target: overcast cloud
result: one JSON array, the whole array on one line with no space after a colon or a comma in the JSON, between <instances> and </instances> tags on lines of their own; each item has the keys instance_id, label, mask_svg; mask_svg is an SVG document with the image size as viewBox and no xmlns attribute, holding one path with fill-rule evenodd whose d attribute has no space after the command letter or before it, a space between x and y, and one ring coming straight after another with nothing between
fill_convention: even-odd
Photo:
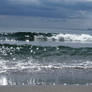
<instances>
[{"instance_id":1,"label":"overcast cloud","mask_svg":"<svg viewBox=\"0 0 92 92\"><path fill-rule=\"evenodd\" d=\"M92 10L92 0L0 0L0 15L8 15L23 16L32 16L47 17L62 18L78 18L91 17L92 13L91 14Z\"/></svg>"}]
</instances>

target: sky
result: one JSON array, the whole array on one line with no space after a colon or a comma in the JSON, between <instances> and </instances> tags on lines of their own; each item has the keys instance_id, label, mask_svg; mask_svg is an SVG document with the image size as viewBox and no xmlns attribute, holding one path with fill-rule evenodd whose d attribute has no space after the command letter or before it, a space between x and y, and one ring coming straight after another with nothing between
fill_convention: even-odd
<instances>
[{"instance_id":1,"label":"sky","mask_svg":"<svg viewBox=\"0 0 92 92\"><path fill-rule=\"evenodd\" d=\"M0 31L3 28L7 28L5 29L11 28L15 29L16 28L30 28L34 27L34 28L38 27L47 28L81 28L79 29L83 28L87 29L88 28L92 28L92 0L0 0Z\"/></svg>"},{"instance_id":2,"label":"sky","mask_svg":"<svg viewBox=\"0 0 92 92\"><path fill-rule=\"evenodd\" d=\"M42 17L63 18L76 18L91 17L92 7L92 0L0 0L0 15L8 15L23 16L31 16Z\"/></svg>"}]
</instances>

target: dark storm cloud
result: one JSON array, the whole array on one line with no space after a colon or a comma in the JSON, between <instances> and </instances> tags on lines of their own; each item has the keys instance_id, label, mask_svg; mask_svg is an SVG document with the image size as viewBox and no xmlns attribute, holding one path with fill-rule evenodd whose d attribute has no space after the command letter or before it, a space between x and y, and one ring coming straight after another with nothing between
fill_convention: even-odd
<instances>
[{"instance_id":1,"label":"dark storm cloud","mask_svg":"<svg viewBox=\"0 0 92 92\"><path fill-rule=\"evenodd\" d=\"M85 1L81 0L0 0L0 15L15 15L19 16L17 15L28 16L34 16L47 17L66 18L84 17L86 17L91 14L92 8L92 1L90 0L83 0Z\"/></svg>"}]
</instances>

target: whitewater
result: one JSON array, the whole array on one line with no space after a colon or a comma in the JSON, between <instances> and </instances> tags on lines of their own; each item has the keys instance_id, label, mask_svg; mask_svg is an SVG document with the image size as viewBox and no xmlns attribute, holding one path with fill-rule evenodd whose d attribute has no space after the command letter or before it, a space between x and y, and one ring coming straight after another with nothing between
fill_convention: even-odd
<instances>
[{"instance_id":1,"label":"whitewater","mask_svg":"<svg viewBox=\"0 0 92 92\"><path fill-rule=\"evenodd\" d=\"M60 84L65 85L63 84L70 85L92 85L92 34L86 33L71 33L66 33L60 32L60 33L40 32L1 32L0 35L0 85L53 85ZM53 78L52 76L53 74Z\"/></svg>"}]
</instances>

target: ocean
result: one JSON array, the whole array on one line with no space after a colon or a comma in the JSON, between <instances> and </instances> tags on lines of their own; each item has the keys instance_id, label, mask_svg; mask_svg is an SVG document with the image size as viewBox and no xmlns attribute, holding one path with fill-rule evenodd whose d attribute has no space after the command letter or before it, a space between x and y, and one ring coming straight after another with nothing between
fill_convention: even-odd
<instances>
[{"instance_id":1,"label":"ocean","mask_svg":"<svg viewBox=\"0 0 92 92\"><path fill-rule=\"evenodd\" d=\"M61 29L54 29L54 31L51 29L40 29L39 27L39 30L35 29L35 30L30 29L30 31L17 31L17 29L14 31L12 31L0 32L0 85L33 85L31 86L38 85L92 85L92 30L90 29L86 29L84 30L80 29L74 30L76 29L65 29L67 30Z\"/></svg>"}]
</instances>

